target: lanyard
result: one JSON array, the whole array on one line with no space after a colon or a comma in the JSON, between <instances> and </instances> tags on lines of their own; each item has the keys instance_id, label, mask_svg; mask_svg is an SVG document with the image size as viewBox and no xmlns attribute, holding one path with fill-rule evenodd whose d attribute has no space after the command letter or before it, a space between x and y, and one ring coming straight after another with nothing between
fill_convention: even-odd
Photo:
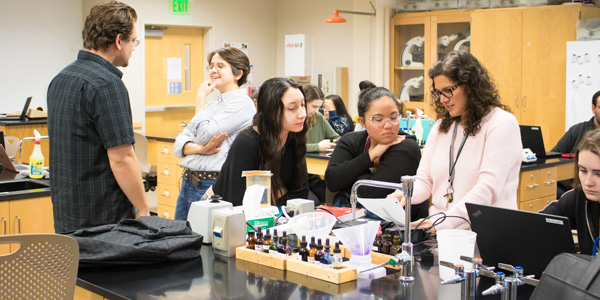
<instances>
[{"instance_id":1,"label":"lanyard","mask_svg":"<svg viewBox=\"0 0 600 300\"><path fill-rule=\"evenodd\" d=\"M446 196L447 200L447 208L449 203L453 202L453 194L454 190L453 187L453 183L455 175L455 167L458 159L461 153L465 143L468 136L469 135L465 135L459 147L458 152L454 160L454 145L456 137L458 125L458 122L456 122L454 127L450 146L449 155L449 168L448 187Z\"/></svg>"}]
</instances>

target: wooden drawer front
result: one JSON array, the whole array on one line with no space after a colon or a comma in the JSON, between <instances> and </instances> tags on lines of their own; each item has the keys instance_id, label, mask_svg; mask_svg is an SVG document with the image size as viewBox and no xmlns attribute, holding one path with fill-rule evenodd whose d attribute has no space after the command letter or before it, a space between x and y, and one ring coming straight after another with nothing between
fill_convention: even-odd
<instances>
[{"instance_id":1,"label":"wooden drawer front","mask_svg":"<svg viewBox=\"0 0 600 300\"><path fill-rule=\"evenodd\" d=\"M174 144L172 143L167 142L157 141L157 161L158 163L162 162L166 163L179 164L181 160L181 159L177 158L174 153Z\"/></svg>"},{"instance_id":2,"label":"wooden drawer front","mask_svg":"<svg viewBox=\"0 0 600 300\"><path fill-rule=\"evenodd\" d=\"M557 186L557 170L556 166L551 168L548 168L540 170L541 180L540 187L541 185L540 193L540 197L552 196L556 196Z\"/></svg>"},{"instance_id":3,"label":"wooden drawer front","mask_svg":"<svg viewBox=\"0 0 600 300\"><path fill-rule=\"evenodd\" d=\"M533 212L537 212L545 207L545 201L542 199L534 199L536 200L532 200L521 202L520 201L519 208L520 210Z\"/></svg>"},{"instance_id":4,"label":"wooden drawer front","mask_svg":"<svg viewBox=\"0 0 600 300\"><path fill-rule=\"evenodd\" d=\"M158 183L160 183L177 186L178 180L181 175L181 169L178 165L169 163L159 162L157 168L157 174L158 178L157 179Z\"/></svg>"},{"instance_id":5,"label":"wooden drawer front","mask_svg":"<svg viewBox=\"0 0 600 300\"><path fill-rule=\"evenodd\" d=\"M540 210L544 209L547 205L556 200L556 195L551 195L553 196L548 196L540 198L540 206L539 210Z\"/></svg>"},{"instance_id":6,"label":"wooden drawer front","mask_svg":"<svg viewBox=\"0 0 600 300\"><path fill-rule=\"evenodd\" d=\"M166 205L175 207L177 198L178 198L179 190L177 186L162 183L158 183L157 186L157 200L159 205Z\"/></svg>"},{"instance_id":7,"label":"wooden drawer front","mask_svg":"<svg viewBox=\"0 0 600 300\"><path fill-rule=\"evenodd\" d=\"M164 205L159 204L158 207L158 216L164 218L174 220L175 212L175 208L174 206Z\"/></svg>"},{"instance_id":8,"label":"wooden drawer front","mask_svg":"<svg viewBox=\"0 0 600 300\"><path fill-rule=\"evenodd\" d=\"M539 198L540 194L540 170L535 170L531 171L527 171L520 174L519 193L519 201L522 202L534 199Z\"/></svg>"}]
</instances>

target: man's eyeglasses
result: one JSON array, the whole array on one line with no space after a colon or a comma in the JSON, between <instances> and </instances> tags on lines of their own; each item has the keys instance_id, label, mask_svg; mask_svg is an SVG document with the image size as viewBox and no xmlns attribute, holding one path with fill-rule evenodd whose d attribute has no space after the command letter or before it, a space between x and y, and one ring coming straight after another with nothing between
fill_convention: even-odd
<instances>
[{"instance_id":1,"label":"man's eyeglasses","mask_svg":"<svg viewBox=\"0 0 600 300\"><path fill-rule=\"evenodd\" d=\"M140 39L139 41L136 37L135 39L132 39L131 41L134 45L136 48L140 43Z\"/></svg>"},{"instance_id":2,"label":"man's eyeglasses","mask_svg":"<svg viewBox=\"0 0 600 300\"><path fill-rule=\"evenodd\" d=\"M217 70L221 70L227 66L229 66L228 65L222 62L218 62L216 63L212 63L208 65L207 64L206 70L209 72L214 68L216 67Z\"/></svg>"},{"instance_id":3,"label":"man's eyeglasses","mask_svg":"<svg viewBox=\"0 0 600 300\"><path fill-rule=\"evenodd\" d=\"M461 85L461 83L459 83L451 87L442 89L443 90L438 90L434 88L431 92L431 93L434 98L439 100L441 95L446 96L444 97L449 98L453 97L453 91Z\"/></svg>"},{"instance_id":4,"label":"man's eyeglasses","mask_svg":"<svg viewBox=\"0 0 600 300\"><path fill-rule=\"evenodd\" d=\"M385 118L381 116L375 116L371 118L367 119L372 121L375 126L379 127L383 127L387 122L388 121L393 125L398 125L400 122L400 114L395 114L387 118Z\"/></svg>"}]
</instances>

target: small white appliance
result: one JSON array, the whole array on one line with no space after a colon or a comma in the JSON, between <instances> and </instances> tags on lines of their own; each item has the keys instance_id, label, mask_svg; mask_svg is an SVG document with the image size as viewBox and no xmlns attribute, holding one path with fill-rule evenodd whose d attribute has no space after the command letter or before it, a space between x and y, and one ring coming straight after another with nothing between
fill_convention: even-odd
<instances>
[{"instance_id":1,"label":"small white appliance","mask_svg":"<svg viewBox=\"0 0 600 300\"><path fill-rule=\"evenodd\" d=\"M224 208L213 211L212 218L212 245L215 254L227 257L234 257L235 255L236 248L245 245L246 237L246 220L243 211L230 208Z\"/></svg>"},{"instance_id":2,"label":"small white appliance","mask_svg":"<svg viewBox=\"0 0 600 300\"><path fill-rule=\"evenodd\" d=\"M291 199L287 201L286 205L288 212L292 211L295 213L292 215L296 216L300 214L311 212L314 212L314 201L310 200L302 199L296 198L298 199Z\"/></svg>"},{"instance_id":3,"label":"small white appliance","mask_svg":"<svg viewBox=\"0 0 600 300\"><path fill-rule=\"evenodd\" d=\"M225 201L223 201L221 197L217 195L213 195L210 200L193 202L190 207L187 220L189 223L193 231L204 236L203 243L208 244L212 243L212 214L214 210L225 208L232 208L232 203Z\"/></svg>"}]
</instances>

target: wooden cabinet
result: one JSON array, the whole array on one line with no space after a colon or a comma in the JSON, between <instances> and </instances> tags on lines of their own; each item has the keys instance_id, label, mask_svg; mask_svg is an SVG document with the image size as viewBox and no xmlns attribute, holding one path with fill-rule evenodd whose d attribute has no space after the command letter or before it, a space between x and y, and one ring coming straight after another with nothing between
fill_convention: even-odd
<instances>
[{"instance_id":1,"label":"wooden cabinet","mask_svg":"<svg viewBox=\"0 0 600 300\"><path fill-rule=\"evenodd\" d=\"M518 200L518 206L520 210L524 210L536 212L544 208L549 202L556 200L556 196L558 172L557 166L547 168L521 172L519 176L519 185L517 198Z\"/></svg>"},{"instance_id":2,"label":"wooden cabinet","mask_svg":"<svg viewBox=\"0 0 600 300\"><path fill-rule=\"evenodd\" d=\"M181 159L177 158L174 153L174 143L172 142L156 141L156 148L157 170L157 188L158 216L169 219L174 219L175 213L176 201L179 194L180 180L183 169L179 165Z\"/></svg>"},{"instance_id":3,"label":"wooden cabinet","mask_svg":"<svg viewBox=\"0 0 600 300\"><path fill-rule=\"evenodd\" d=\"M491 73L497 84L503 103L509 106L521 125L541 125L546 149L551 149L563 135L565 131L566 42L576 40L576 24L580 19L600 17L600 8L578 5L556 5L554 6L524 7L500 9L476 10L471 13L472 52Z\"/></svg>"},{"instance_id":4,"label":"wooden cabinet","mask_svg":"<svg viewBox=\"0 0 600 300\"><path fill-rule=\"evenodd\" d=\"M30 124L22 123L24 124L19 124L7 126L0 126L0 131L4 132L4 136L14 136L21 140L26 137L33 137L33 130L36 129L43 136L48 136L48 131L47 124ZM26 141L22 143L22 148L21 159L19 156L18 151L15 160L20 162L29 163L29 158L33 152L34 146L34 141ZM49 166L49 141L46 139L41 140L41 145L42 153L45 159L44 166Z\"/></svg>"},{"instance_id":5,"label":"wooden cabinet","mask_svg":"<svg viewBox=\"0 0 600 300\"><path fill-rule=\"evenodd\" d=\"M1 234L15 234L38 233L54 233L54 229L52 205L49 195L48 197L44 197L24 199L14 200L0 201L0 220L2 228ZM0 246L0 254L7 254L10 250L7 244Z\"/></svg>"},{"instance_id":6,"label":"wooden cabinet","mask_svg":"<svg viewBox=\"0 0 600 300\"><path fill-rule=\"evenodd\" d=\"M416 108L423 110L428 116L435 118L434 102L430 94L432 83L427 73L430 68L447 53L462 45L461 49L468 50L469 42L465 43L469 31L470 13L462 11L444 11L442 12L407 13L397 14L392 18L390 34L390 89L403 102L407 110L412 110Z\"/></svg>"}]
</instances>

